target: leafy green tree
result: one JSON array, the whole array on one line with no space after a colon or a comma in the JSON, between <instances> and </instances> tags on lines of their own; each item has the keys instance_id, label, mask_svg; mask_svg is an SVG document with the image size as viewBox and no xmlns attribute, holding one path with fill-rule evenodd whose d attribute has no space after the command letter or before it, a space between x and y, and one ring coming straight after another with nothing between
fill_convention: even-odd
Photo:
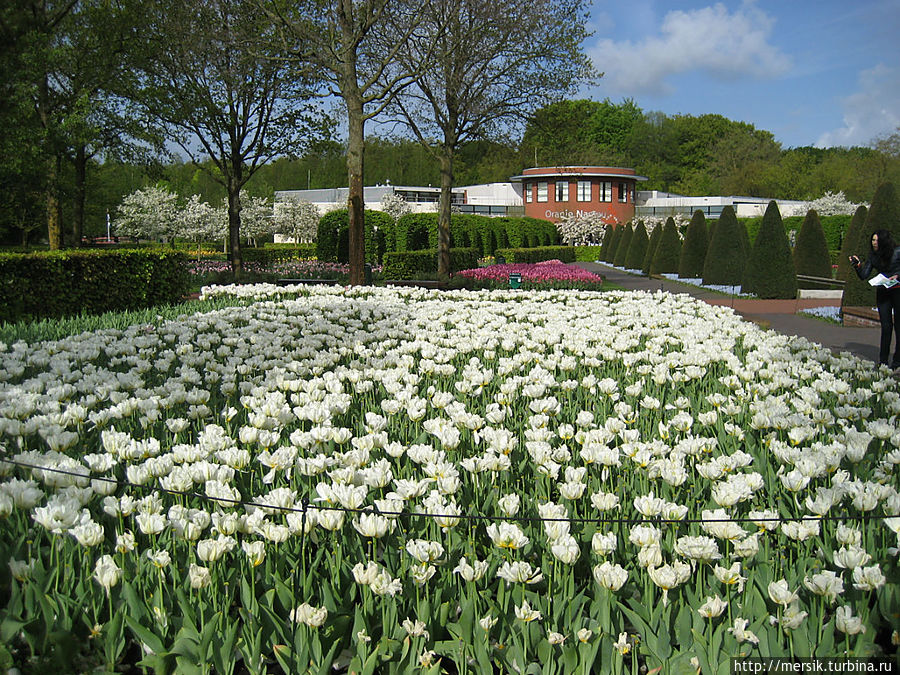
<instances>
[{"instance_id":1,"label":"leafy green tree","mask_svg":"<svg viewBox=\"0 0 900 675\"><path fill-rule=\"evenodd\" d=\"M682 244L673 217L668 217L664 226L650 266L650 274L654 275L661 274L677 274Z\"/></svg>"},{"instance_id":2,"label":"leafy green tree","mask_svg":"<svg viewBox=\"0 0 900 675\"><path fill-rule=\"evenodd\" d=\"M629 247L634 233L634 228L631 222L624 226L620 241L617 246L613 263L618 267L624 267Z\"/></svg>"},{"instance_id":3,"label":"leafy green tree","mask_svg":"<svg viewBox=\"0 0 900 675\"><path fill-rule=\"evenodd\" d=\"M643 221L639 221L632 236L628 251L626 255L624 264L627 270L642 269L644 259L646 256L649 239Z\"/></svg>"},{"instance_id":4,"label":"leafy green tree","mask_svg":"<svg viewBox=\"0 0 900 675\"><path fill-rule=\"evenodd\" d=\"M873 233L880 229L889 230L896 241L900 241L900 202L893 184L886 182L878 186L866 216L865 223L859 234L854 252L864 264L871 250L871 238ZM855 271L848 279L845 285L841 306L875 306L875 289L864 280L859 279Z\"/></svg>"},{"instance_id":5,"label":"leafy green tree","mask_svg":"<svg viewBox=\"0 0 900 675\"><path fill-rule=\"evenodd\" d=\"M793 252L794 267L797 274L821 277L830 279L832 275L831 260L823 228L820 220L816 211L811 208L806 215L797 236Z\"/></svg>"},{"instance_id":6,"label":"leafy green tree","mask_svg":"<svg viewBox=\"0 0 900 675\"><path fill-rule=\"evenodd\" d=\"M847 229L843 234L839 256L836 278L846 282L852 276L857 276L849 261L850 255L862 255L857 252L865 249L860 248L860 242L868 244L867 240L863 242L865 224L868 211L866 205L860 205L856 210Z\"/></svg>"},{"instance_id":7,"label":"leafy green tree","mask_svg":"<svg viewBox=\"0 0 900 675\"><path fill-rule=\"evenodd\" d=\"M656 225L651 232L645 256L641 268L643 275L650 275L650 270L654 256L663 232L663 224L656 224Z\"/></svg>"},{"instance_id":8,"label":"leafy green tree","mask_svg":"<svg viewBox=\"0 0 900 675\"><path fill-rule=\"evenodd\" d=\"M418 29L398 46L399 71L416 73L412 85L403 89L392 101L391 111L439 161L441 174L438 228L438 276L448 277L450 272L450 224L456 153L464 142L498 136L544 103L570 92L590 75L591 67L581 48L586 36L586 4L581 0L424 0L417 13L422 19ZM430 68L420 68L424 53L430 55L434 65Z\"/></svg>"},{"instance_id":9,"label":"leafy green tree","mask_svg":"<svg viewBox=\"0 0 900 675\"><path fill-rule=\"evenodd\" d=\"M398 55L424 19L420 4L402 0L328 0L285 3L280 0L261 0L266 10L280 20L287 44L294 45L296 59L302 64L311 64L318 75L326 80L324 92L342 99L347 125L347 142L346 155L348 198L350 283L355 286L364 283L365 245L366 238L364 192L365 123L383 112L400 90L410 85L417 74L433 66L430 48L423 52L411 71L403 69Z\"/></svg>"},{"instance_id":10,"label":"leafy green tree","mask_svg":"<svg viewBox=\"0 0 900 675\"><path fill-rule=\"evenodd\" d=\"M713 230L704 263L703 276L703 284L708 285L737 285L741 283L745 262L745 255L741 231L746 235L746 229L739 223L731 206L725 206Z\"/></svg>"},{"instance_id":11,"label":"leafy green tree","mask_svg":"<svg viewBox=\"0 0 900 675\"><path fill-rule=\"evenodd\" d=\"M797 294L797 280L789 240L776 203L773 199L767 208L742 277L742 290L764 298L794 299Z\"/></svg>"},{"instance_id":12,"label":"leafy green tree","mask_svg":"<svg viewBox=\"0 0 900 675\"><path fill-rule=\"evenodd\" d=\"M529 120L520 143L524 161L536 165L577 164L603 164L613 157L626 158L630 142L636 126L643 118L642 110L629 98L618 104L613 104L608 98L601 102L580 99L557 101L537 110Z\"/></svg>"},{"instance_id":13,"label":"leafy green tree","mask_svg":"<svg viewBox=\"0 0 900 675\"><path fill-rule=\"evenodd\" d=\"M678 267L678 276L684 278L698 278L702 276L705 257L708 244L706 221L702 211L697 210L693 215L686 231Z\"/></svg>"},{"instance_id":14,"label":"leafy green tree","mask_svg":"<svg viewBox=\"0 0 900 675\"><path fill-rule=\"evenodd\" d=\"M302 148L305 141L321 130L322 119L310 104L312 77L287 57L278 38L278 24L251 4L235 0L206 0L188 5L173 5L163 0L145 3L146 33L151 36L140 75L143 86L135 101L148 116L167 129L170 136L196 165L224 187L228 206L228 251L235 279L239 279L244 265L241 253L241 191L259 167L275 157Z\"/></svg>"}]
</instances>

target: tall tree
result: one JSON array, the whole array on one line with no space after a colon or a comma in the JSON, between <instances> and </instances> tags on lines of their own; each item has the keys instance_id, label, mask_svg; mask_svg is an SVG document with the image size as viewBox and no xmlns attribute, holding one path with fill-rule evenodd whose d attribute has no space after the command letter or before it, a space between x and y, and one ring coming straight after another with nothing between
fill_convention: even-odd
<instances>
[{"instance_id":1,"label":"tall tree","mask_svg":"<svg viewBox=\"0 0 900 675\"><path fill-rule=\"evenodd\" d=\"M422 22L418 30L401 46L399 64L400 72L411 72L429 53L434 65L418 72L413 85L405 89L394 101L393 112L440 161L441 181L438 227L438 275L450 275L450 218L455 156L462 143L483 138L498 138L521 125L532 112L571 91L592 72L581 47L586 36L587 4L582 0L426 0L419 10Z\"/></svg>"},{"instance_id":2,"label":"tall tree","mask_svg":"<svg viewBox=\"0 0 900 675\"><path fill-rule=\"evenodd\" d=\"M411 82L414 73L428 65L426 59L415 62L412 72L397 67L399 53L420 21L419 4L409 0L307 0L299 4L299 11L291 13L296 4L277 0L257 0L280 24L286 45L292 46L295 58L311 64L326 81L328 93L342 100L347 118L347 156L350 284L357 285L364 283L365 244L364 239L365 208L363 190L365 139L365 123L382 112L396 94Z\"/></svg>"},{"instance_id":3,"label":"tall tree","mask_svg":"<svg viewBox=\"0 0 900 675\"><path fill-rule=\"evenodd\" d=\"M275 156L298 151L317 129L321 118L309 104L312 84L309 71L301 69L295 61L286 58L272 18L252 4L236 0L204 0L186 5L158 0L148 3L146 15L147 52L142 74L143 86L137 102L150 117L165 126L172 138L191 160L225 188L228 209L228 250L234 277L239 280L243 265L241 250L241 190L259 168Z\"/></svg>"}]
</instances>

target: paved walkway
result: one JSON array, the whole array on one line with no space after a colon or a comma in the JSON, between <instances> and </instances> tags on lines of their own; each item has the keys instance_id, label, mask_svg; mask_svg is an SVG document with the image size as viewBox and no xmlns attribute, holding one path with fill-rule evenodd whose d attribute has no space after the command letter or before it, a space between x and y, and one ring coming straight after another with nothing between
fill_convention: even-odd
<instances>
[{"instance_id":1,"label":"paved walkway","mask_svg":"<svg viewBox=\"0 0 900 675\"><path fill-rule=\"evenodd\" d=\"M878 327L848 327L795 313L800 309L818 306L833 306L836 301L817 299L789 300L767 300L730 297L699 287L665 279L652 278L630 274L601 263L575 263L580 267L599 274L613 283L629 290L665 291L675 293L686 293L711 304L733 307L735 311L748 320L783 334L801 336L823 345L836 353L847 351L861 358L877 362L880 331Z\"/></svg>"}]
</instances>

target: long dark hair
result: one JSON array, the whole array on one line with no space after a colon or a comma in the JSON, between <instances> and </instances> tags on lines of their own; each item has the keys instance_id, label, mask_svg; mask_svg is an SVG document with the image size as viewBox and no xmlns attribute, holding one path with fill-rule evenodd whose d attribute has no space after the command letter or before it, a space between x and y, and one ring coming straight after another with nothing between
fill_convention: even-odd
<instances>
[{"instance_id":1,"label":"long dark hair","mask_svg":"<svg viewBox=\"0 0 900 675\"><path fill-rule=\"evenodd\" d=\"M878 238L878 250L875 252L882 266L887 266L892 258L896 245L890 231L883 229L879 229L872 234Z\"/></svg>"}]
</instances>

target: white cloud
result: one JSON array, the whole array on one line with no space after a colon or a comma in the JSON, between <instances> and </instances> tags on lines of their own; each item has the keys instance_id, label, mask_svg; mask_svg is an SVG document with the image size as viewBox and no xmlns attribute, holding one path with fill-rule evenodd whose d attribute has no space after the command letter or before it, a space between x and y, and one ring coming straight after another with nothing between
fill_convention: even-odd
<instances>
[{"instance_id":1,"label":"white cloud","mask_svg":"<svg viewBox=\"0 0 900 675\"><path fill-rule=\"evenodd\" d=\"M605 73L603 85L621 95L668 93L672 89L665 80L670 76L699 70L721 80L736 80L747 77L762 78L774 77L786 71L791 65L789 58L768 42L774 23L772 18L748 2L732 14L722 3L692 11L671 11L664 17L658 34L636 42L601 39L590 51L596 67Z\"/></svg>"},{"instance_id":2,"label":"white cloud","mask_svg":"<svg viewBox=\"0 0 900 675\"><path fill-rule=\"evenodd\" d=\"M822 135L816 143L817 147L854 146L865 146L878 136L893 133L900 125L900 68L879 65L874 68L860 72L857 91L841 100L844 126Z\"/></svg>"}]
</instances>

